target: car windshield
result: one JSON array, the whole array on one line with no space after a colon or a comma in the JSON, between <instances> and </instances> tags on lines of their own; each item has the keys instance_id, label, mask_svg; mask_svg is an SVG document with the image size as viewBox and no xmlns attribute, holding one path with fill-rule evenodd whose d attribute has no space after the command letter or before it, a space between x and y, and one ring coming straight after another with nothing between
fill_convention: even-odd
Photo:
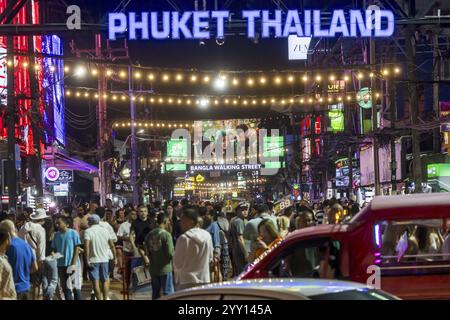
<instances>
[{"instance_id":1,"label":"car windshield","mask_svg":"<svg viewBox=\"0 0 450 320\"><path fill-rule=\"evenodd\" d=\"M380 291L373 289L356 289L354 290L350 290L338 292L329 293L309 296L310 299L315 300L395 300L395 298Z\"/></svg>"}]
</instances>

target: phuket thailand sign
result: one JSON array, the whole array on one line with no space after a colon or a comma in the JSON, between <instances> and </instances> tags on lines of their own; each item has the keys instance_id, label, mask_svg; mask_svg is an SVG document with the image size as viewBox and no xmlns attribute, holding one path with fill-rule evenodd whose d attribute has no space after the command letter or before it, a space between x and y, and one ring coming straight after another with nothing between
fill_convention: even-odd
<instances>
[{"instance_id":1,"label":"phuket thailand sign","mask_svg":"<svg viewBox=\"0 0 450 320\"><path fill-rule=\"evenodd\" d=\"M323 12L319 10L288 10L284 12L280 10L242 10L241 17L246 25L246 34L248 38L255 38L257 33L263 38L286 38L293 34L299 37L389 37L393 35L394 31L395 20L393 12L389 10L372 10L332 10L330 21L325 21L324 17L329 16L329 12ZM230 11L222 10L218 11L181 11L112 13L108 13L108 24L109 40L115 40L119 36L127 35L130 40L171 39L221 39L225 37L226 22L230 17ZM210 23L214 24L215 28L210 27Z\"/></svg>"}]
</instances>

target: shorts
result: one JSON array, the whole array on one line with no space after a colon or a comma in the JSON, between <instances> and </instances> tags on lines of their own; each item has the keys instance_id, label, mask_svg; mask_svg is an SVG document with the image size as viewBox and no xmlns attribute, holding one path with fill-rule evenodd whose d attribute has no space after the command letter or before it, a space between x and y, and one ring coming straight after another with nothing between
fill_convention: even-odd
<instances>
[{"instance_id":1,"label":"shorts","mask_svg":"<svg viewBox=\"0 0 450 320\"><path fill-rule=\"evenodd\" d=\"M90 280L96 280L105 281L109 280L109 262L104 262L102 263L91 263L91 267L88 272L89 272L89 276Z\"/></svg>"},{"instance_id":2,"label":"shorts","mask_svg":"<svg viewBox=\"0 0 450 320\"><path fill-rule=\"evenodd\" d=\"M34 272L30 275L30 283L35 286L39 287L42 284L43 272L41 267L40 269Z\"/></svg>"}]
</instances>

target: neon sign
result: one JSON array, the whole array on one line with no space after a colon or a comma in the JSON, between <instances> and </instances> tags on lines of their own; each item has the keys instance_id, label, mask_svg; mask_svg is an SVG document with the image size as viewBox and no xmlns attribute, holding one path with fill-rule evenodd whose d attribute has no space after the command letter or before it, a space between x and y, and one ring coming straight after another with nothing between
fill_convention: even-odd
<instances>
[{"instance_id":1,"label":"neon sign","mask_svg":"<svg viewBox=\"0 0 450 320\"><path fill-rule=\"evenodd\" d=\"M335 37L339 35L346 37L388 37L393 35L395 20L393 12L389 10L333 10L329 24L322 21L323 16L321 10L305 10L301 12L297 10L288 10L285 15L281 10L243 10L241 16L246 21L247 29L247 37L254 38L258 27L263 38L286 38L293 34L299 37ZM172 39L208 39L213 38L220 39L224 38L225 30L225 21L229 19L230 11L189 11L181 12L175 11L130 13L109 13L108 18L109 39L114 40L120 35L128 34L129 40ZM216 24L215 33L213 36L210 26L211 21Z\"/></svg>"}]
</instances>

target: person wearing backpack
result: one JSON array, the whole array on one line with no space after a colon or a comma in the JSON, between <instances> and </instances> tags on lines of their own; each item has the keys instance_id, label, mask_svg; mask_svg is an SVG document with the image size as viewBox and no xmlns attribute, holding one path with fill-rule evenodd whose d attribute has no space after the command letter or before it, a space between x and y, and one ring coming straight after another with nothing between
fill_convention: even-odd
<instances>
[{"instance_id":1,"label":"person wearing backpack","mask_svg":"<svg viewBox=\"0 0 450 320\"><path fill-rule=\"evenodd\" d=\"M30 221L26 222L20 229L18 235L30 245L36 258L38 269L31 277L31 284L32 288L31 292L33 301L37 299L39 295L40 288L42 284L42 273L44 261L46 257L46 232L42 225L44 224L46 218L50 218L46 212L44 208L38 208L35 213L31 214L29 217Z\"/></svg>"},{"instance_id":2,"label":"person wearing backpack","mask_svg":"<svg viewBox=\"0 0 450 320\"><path fill-rule=\"evenodd\" d=\"M221 248L220 249L220 270L222 277L223 282L228 279L228 275L230 267L230 251L229 247L230 241L229 236L230 238L230 224L226 217L226 214L222 211L215 211L216 222L219 229L220 243Z\"/></svg>"}]
</instances>

